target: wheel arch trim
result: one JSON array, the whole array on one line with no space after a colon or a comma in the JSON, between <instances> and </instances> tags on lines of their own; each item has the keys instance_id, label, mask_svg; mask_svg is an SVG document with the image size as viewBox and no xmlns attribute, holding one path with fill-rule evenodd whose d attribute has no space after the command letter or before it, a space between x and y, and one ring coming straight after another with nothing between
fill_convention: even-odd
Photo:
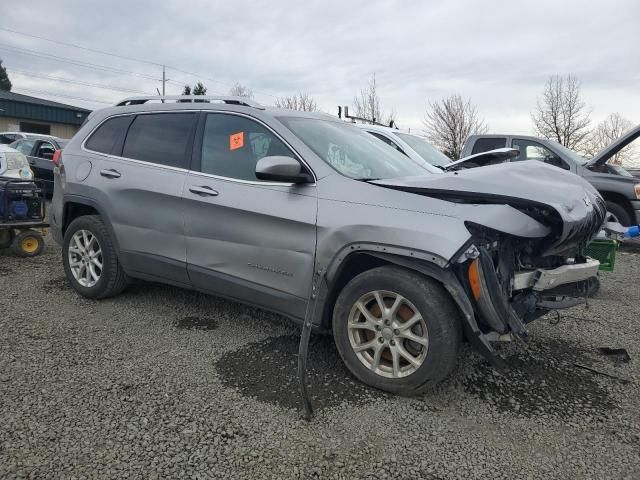
<instances>
[{"instance_id":1,"label":"wheel arch trim","mask_svg":"<svg viewBox=\"0 0 640 480\"><path fill-rule=\"evenodd\" d=\"M461 314L464 333L466 337L478 351L497 368L504 369L504 363L496 354L492 346L478 326L473 306L468 296L460 282L449 266L449 262L434 254L426 252L417 252L406 248L383 245L362 243L349 245L338 252L324 272L321 266L315 273L320 278L314 281L309 311L312 316L311 323L327 327L326 317L331 318L331 312L327 312L334 286L342 267L346 264L351 255L364 254L377 258L388 264L399 266L419 273L431 278L443 285L458 307ZM372 244L377 248L371 248Z\"/></svg>"},{"instance_id":2,"label":"wheel arch trim","mask_svg":"<svg viewBox=\"0 0 640 480\"><path fill-rule=\"evenodd\" d=\"M61 231L63 238L70 222L67 221L68 204L78 204L93 208L101 218L109 233L112 242L119 257L120 249L117 236L116 236L111 222L109 217L99 203L90 198L82 196L70 194L64 194L63 201L62 217L60 220Z\"/></svg>"}]
</instances>

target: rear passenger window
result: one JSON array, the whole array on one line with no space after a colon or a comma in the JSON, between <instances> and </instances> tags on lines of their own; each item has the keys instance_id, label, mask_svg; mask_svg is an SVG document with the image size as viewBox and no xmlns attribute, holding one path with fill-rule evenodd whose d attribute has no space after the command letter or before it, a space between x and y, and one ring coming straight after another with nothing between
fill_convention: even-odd
<instances>
[{"instance_id":1,"label":"rear passenger window","mask_svg":"<svg viewBox=\"0 0 640 480\"><path fill-rule=\"evenodd\" d=\"M255 175L256 164L262 157L278 155L295 158L295 156L283 142L264 126L257 122L241 116L222 114L208 114L206 120L203 136L200 172L224 177L252 181L259 181Z\"/></svg>"},{"instance_id":2,"label":"rear passenger window","mask_svg":"<svg viewBox=\"0 0 640 480\"><path fill-rule=\"evenodd\" d=\"M471 154L481 153L500 148L506 148L506 138L478 138L473 147Z\"/></svg>"},{"instance_id":3,"label":"rear passenger window","mask_svg":"<svg viewBox=\"0 0 640 480\"><path fill-rule=\"evenodd\" d=\"M194 122L196 118L195 113L165 113L161 114L142 114L137 116L129 128L124 145L122 156L129 158L168 166L185 168L187 164L187 156Z\"/></svg>"},{"instance_id":4,"label":"rear passenger window","mask_svg":"<svg viewBox=\"0 0 640 480\"><path fill-rule=\"evenodd\" d=\"M107 120L93 133L85 145L87 149L101 153L119 155L119 150L121 147L128 128L134 116L119 116Z\"/></svg>"}]
</instances>

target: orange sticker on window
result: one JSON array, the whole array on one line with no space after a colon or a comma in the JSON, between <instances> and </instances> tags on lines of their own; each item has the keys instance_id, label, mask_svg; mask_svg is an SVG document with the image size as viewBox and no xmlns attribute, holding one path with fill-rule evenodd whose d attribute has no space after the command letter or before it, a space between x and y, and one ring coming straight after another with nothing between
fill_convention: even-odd
<instances>
[{"instance_id":1,"label":"orange sticker on window","mask_svg":"<svg viewBox=\"0 0 640 480\"><path fill-rule=\"evenodd\" d=\"M229 140L229 146L230 150L235 150L243 147L244 145L244 132L239 132L234 134L230 135Z\"/></svg>"}]
</instances>

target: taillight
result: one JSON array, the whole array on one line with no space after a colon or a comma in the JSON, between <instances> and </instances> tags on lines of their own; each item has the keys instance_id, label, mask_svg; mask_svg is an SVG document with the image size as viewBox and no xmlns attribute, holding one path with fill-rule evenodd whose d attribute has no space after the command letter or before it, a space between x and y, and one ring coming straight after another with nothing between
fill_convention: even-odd
<instances>
[{"instance_id":1,"label":"taillight","mask_svg":"<svg viewBox=\"0 0 640 480\"><path fill-rule=\"evenodd\" d=\"M55 166L59 167L61 163L61 157L62 151L58 149L57 148L54 152L53 156L52 161Z\"/></svg>"}]
</instances>

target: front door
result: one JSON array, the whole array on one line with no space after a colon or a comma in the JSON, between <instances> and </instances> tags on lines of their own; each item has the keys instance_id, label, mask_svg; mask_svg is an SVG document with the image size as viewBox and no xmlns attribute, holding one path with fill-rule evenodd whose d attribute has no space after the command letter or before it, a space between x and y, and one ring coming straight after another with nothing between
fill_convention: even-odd
<instances>
[{"instance_id":1,"label":"front door","mask_svg":"<svg viewBox=\"0 0 640 480\"><path fill-rule=\"evenodd\" d=\"M512 148L519 150L519 155L512 161L535 160L540 161L567 170L572 170L575 174L575 163L573 167L567 163L554 152L540 143L535 141L517 138L512 138Z\"/></svg>"},{"instance_id":2,"label":"front door","mask_svg":"<svg viewBox=\"0 0 640 480\"><path fill-rule=\"evenodd\" d=\"M297 156L279 137L263 124L249 117L226 113L206 113L201 121L201 131L196 142L193 170L188 173L184 188L185 233L186 240L188 271L192 282L197 288L259 306L302 319L309 294L314 265L317 201L315 185L262 182L255 177L255 165L261 157L275 155Z\"/></svg>"}]
</instances>

